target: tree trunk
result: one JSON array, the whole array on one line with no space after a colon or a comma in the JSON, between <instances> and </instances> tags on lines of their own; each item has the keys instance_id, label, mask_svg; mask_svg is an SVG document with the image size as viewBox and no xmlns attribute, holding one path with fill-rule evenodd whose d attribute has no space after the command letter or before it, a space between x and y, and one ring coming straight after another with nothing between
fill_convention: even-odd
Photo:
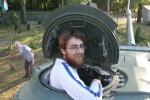
<instances>
[{"instance_id":1,"label":"tree trunk","mask_svg":"<svg viewBox=\"0 0 150 100\"><path fill-rule=\"evenodd\" d=\"M26 13L26 11L25 0L20 0L20 8L21 12L20 10L21 16L21 23L23 24L27 24Z\"/></svg>"},{"instance_id":2,"label":"tree trunk","mask_svg":"<svg viewBox=\"0 0 150 100\"><path fill-rule=\"evenodd\" d=\"M55 8L59 8L59 0L53 0L51 1L52 3L52 10L57 9Z\"/></svg>"},{"instance_id":3,"label":"tree trunk","mask_svg":"<svg viewBox=\"0 0 150 100\"><path fill-rule=\"evenodd\" d=\"M107 0L107 11L109 14L110 8L110 0Z\"/></svg>"},{"instance_id":4,"label":"tree trunk","mask_svg":"<svg viewBox=\"0 0 150 100\"><path fill-rule=\"evenodd\" d=\"M137 19L137 23L141 23L142 11L142 6L141 2L138 6L138 12Z\"/></svg>"}]
</instances>

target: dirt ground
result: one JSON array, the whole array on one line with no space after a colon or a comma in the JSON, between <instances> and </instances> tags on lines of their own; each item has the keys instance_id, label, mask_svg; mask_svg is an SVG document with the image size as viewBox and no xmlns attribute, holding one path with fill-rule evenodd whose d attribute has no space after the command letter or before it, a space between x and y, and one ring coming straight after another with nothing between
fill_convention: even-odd
<instances>
[{"instance_id":1,"label":"dirt ground","mask_svg":"<svg viewBox=\"0 0 150 100\"><path fill-rule=\"evenodd\" d=\"M16 85L9 89L5 90L5 91L0 93L0 100L15 100L15 96L17 91L19 91L19 90L25 83L26 82L21 82L21 83Z\"/></svg>"},{"instance_id":2,"label":"dirt ground","mask_svg":"<svg viewBox=\"0 0 150 100\"><path fill-rule=\"evenodd\" d=\"M0 59L1 63L0 61L0 100L13 100L16 94L16 93L21 87L25 82L29 81L29 79L28 78L24 78L25 73L24 70L24 62L21 57L21 56L17 54L18 55L8 56L2 59ZM35 52L35 64L34 68L35 67L38 65L48 62L49 60L45 58L44 57L41 51L36 52L38 53ZM11 65L12 65L14 69L12 69Z\"/></svg>"},{"instance_id":3,"label":"dirt ground","mask_svg":"<svg viewBox=\"0 0 150 100\"><path fill-rule=\"evenodd\" d=\"M0 47L1 47L7 43L9 42L4 39L0 39Z\"/></svg>"},{"instance_id":4,"label":"dirt ground","mask_svg":"<svg viewBox=\"0 0 150 100\"><path fill-rule=\"evenodd\" d=\"M32 29L29 31L23 31L19 33L18 33L14 31L13 27L10 26L0 27L0 100L14 100L16 93L23 85L25 83L30 80L28 78L24 78L25 73L24 68L24 61L20 55L19 54L16 47L14 45L14 40L12 46L12 50L9 49L11 48L8 48L11 42L10 40L16 38L20 40L23 44L27 44L28 46L29 41L34 40L33 42L37 43L38 44L36 49L33 50L35 55L35 63L34 67L36 67L38 65L48 62L49 60L44 57L42 51L42 47L41 45L43 33L40 28L37 29L36 30L32 24Z\"/></svg>"}]
</instances>

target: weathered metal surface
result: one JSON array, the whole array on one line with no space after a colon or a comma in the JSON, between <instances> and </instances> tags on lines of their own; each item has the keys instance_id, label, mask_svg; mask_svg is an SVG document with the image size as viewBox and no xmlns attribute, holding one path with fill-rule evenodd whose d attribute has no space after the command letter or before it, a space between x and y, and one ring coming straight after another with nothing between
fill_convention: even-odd
<instances>
[{"instance_id":1,"label":"weathered metal surface","mask_svg":"<svg viewBox=\"0 0 150 100\"><path fill-rule=\"evenodd\" d=\"M45 87L45 86L41 84L40 79L39 81L40 74L43 70L51 65L51 61L50 63L39 66L35 69L34 68L34 73L32 77L29 82L24 85L17 94L16 96L16 100L71 100L71 98L63 91L55 89L49 89Z\"/></svg>"},{"instance_id":2,"label":"weathered metal surface","mask_svg":"<svg viewBox=\"0 0 150 100\"><path fill-rule=\"evenodd\" d=\"M117 64L112 67L115 67L124 72L128 78L126 83L125 86L124 86L120 88L114 89L115 94L111 96L113 97L105 97L102 99L107 100L146 100L150 99L150 89L149 91L150 85L149 75L150 71L150 61L148 61L147 56L149 56L149 53L145 51L140 51L124 50L120 50L120 56L118 64ZM42 72L52 64L52 62L51 62L48 64L42 65L37 67L34 71L34 75L33 76L27 84L23 86L20 91L19 91L17 96L17 100L71 100L71 99L64 91L53 88L54 87L48 88L46 87L41 83L39 78ZM142 62L139 61L143 60L142 61Z\"/></svg>"}]
</instances>

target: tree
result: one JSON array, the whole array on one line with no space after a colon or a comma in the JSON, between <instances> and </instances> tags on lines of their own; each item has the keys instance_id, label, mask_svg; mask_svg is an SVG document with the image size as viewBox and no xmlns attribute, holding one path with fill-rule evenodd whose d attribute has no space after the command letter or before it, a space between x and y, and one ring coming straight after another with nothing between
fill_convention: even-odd
<instances>
[{"instance_id":1,"label":"tree","mask_svg":"<svg viewBox=\"0 0 150 100\"><path fill-rule=\"evenodd\" d=\"M107 0L107 11L109 14L110 6L110 0Z\"/></svg>"},{"instance_id":2,"label":"tree","mask_svg":"<svg viewBox=\"0 0 150 100\"><path fill-rule=\"evenodd\" d=\"M150 5L150 2L147 1L149 0L137 0L138 6L137 19L137 23L141 23L142 12L142 8L143 4L148 4L149 2Z\"/></svg>"},{"instance_id":3,"label":"tree","mask_svg":"<svg viewBox=\"0 0 150 100\"><path fill-rule=\"evenodd\" d=\"M142 3L139 3L138 7L137 18L137 23L141 23L142 11Z\"/></svg>"},{"instance_id":4,"label":"tree","mask_svg":"<svg viewBox=\"0 0 150 100\"><path fill-rule=\"evenodd\" d=\"M51 0L52 4L52 10L57 9L55 8L59 8L59 0Z\"/></svg>"},{"instance_id":5,"label":"tree","mask_svg":"<svg viewBox=\"0 0 150 100\"><path fill-rule=\"evenodd\" d=\"M26 0L20 0L20 7L21 19L21 23L23 24L27 24L26 13Z\"/></svg>"}]
</instances>

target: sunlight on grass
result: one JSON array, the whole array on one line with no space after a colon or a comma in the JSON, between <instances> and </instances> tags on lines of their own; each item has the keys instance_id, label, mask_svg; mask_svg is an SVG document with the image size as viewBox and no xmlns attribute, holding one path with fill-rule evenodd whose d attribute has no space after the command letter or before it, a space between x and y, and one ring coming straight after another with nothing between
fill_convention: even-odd
<instances>
[{"instance_id":1,"label":"sunlight on grass","mask_svg":"<svg viewBox=\"0 0 150 100\"><path fill-rule=\"evenodd\" d=\"M0 93L0 100L15 100L16 91L20 91L18 90L27 82L24 82L20 84L15 86L15 87L12 88L5 91L6 92Z\"/></svg>"},{"instance_id":2,"label":"sunlight on grass","mask_svg":"<svg viewBox=\"0 0 150 100\"><path fill-rule=\"evenodd\" d=\"M119 21L117 22L118 24L118 29L117 27L118 31L118 34L117 34L120 46L121 45L127 45L127 40L126 25L127 21L125 17L122 18L117 20ZM133 23L132 21L133 28L133 32L135 35L135 32L137 28L137 27L141 27L142 31L142 32L141 36L145 38L145 41L149 41L150 43L150 33L149 35L150 30L149 26L142 23L140 24L136 23L136 19L134 17L133 19ZM137 45L141 45L142 43L143 46L147 46L147 43L144 43L142 40L140 43L136 43Z\"/></svg>"},{"instance_id":3,"label":"sunlight on grass","mask_svg":"<svg viewBox=\"0 0 150 100\"><path fill-rule=\"evenodd\" d=\"M21 84L10 89L1 93L0 94L0 100L8 100L12 99L12 98L16 93L20 87L23 83L22 78L24 75L25 74L24 69L24 62L21 56L19 55L18 54L18 50L16 46L14 44L15 41L18 40L22 43L25 44L29 45L29 44L31 41L35 43L37 47L34 51L35 55L35 66L49 61L45 59L42 52L42 43L43 32L42 28L36 26L36 29L31 29L30 31L24 31L17 33L12 26L8 27L0 27L0 39L2 39L6 41L6 43L1 47L0 48L0 53L1 53L8 51L7 55L6 52L3 57L2 55L0 58L0 89L3 89L9 86L13 83L15 85L18 80L22 81ZM10 44L11 43L12 45L12 50L9 50L8 47ZM13 65L15 70L11 70L10 65L11 64ZM34 26L32 27L34 28Z\"/></svg>"}]
</instances>

